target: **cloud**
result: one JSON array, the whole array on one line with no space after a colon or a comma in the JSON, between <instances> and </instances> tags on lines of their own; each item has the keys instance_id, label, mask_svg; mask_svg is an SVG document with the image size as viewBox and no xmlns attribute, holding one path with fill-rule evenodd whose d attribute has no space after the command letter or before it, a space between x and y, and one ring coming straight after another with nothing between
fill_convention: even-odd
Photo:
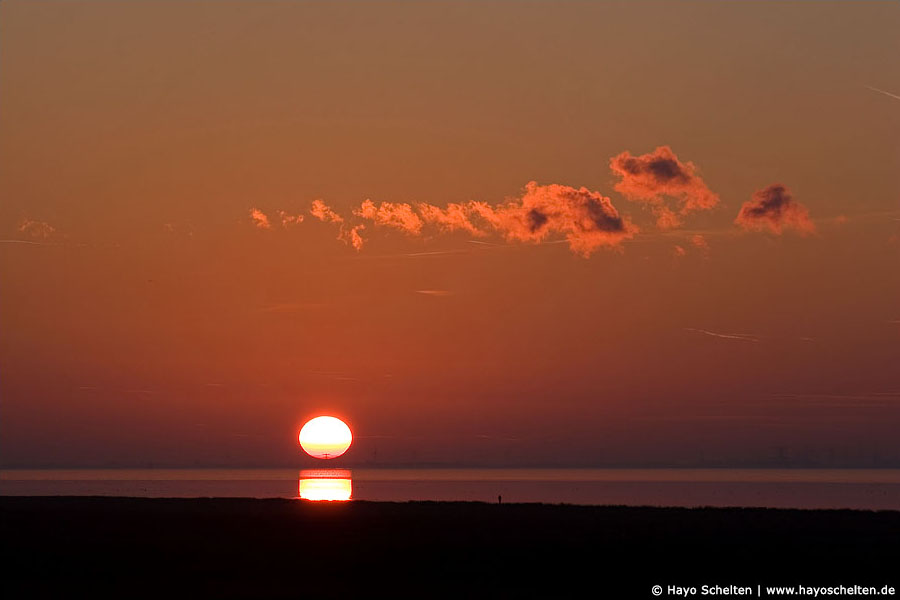
<instances>
[{"instance_id":1,"label":"cloud","mask_svg":"<svg viewBox=\"0 0 900 600\"><path fill-rule=\"evenodd\" d=\"M162 225L163 230L166 234L193 237L194 235L194 229L190 222L167 222Z\"/></svg>"},{"instance_id":2,"label":"cloud","mask_svg":"<svg viewBox=\"0 0 900 600\"><path fill-rule=\"evenodd\" d=\"M540 243L544 241L554 233L563 234L572 252L587 257L602 246L617 247L625 240L633 237L639 231L628 218L620 216L608 197L583 187L578 189L558 184L542 185L532 181L525 185L523 196L519 199L495 206L482 202L470 202L467 209L509 241Z\"/></svg>"},{"instance_id":3,"label":"cloud","mask_svg":"<svg viewBox=\"0 0 900 600\"><path fill-rule=\"evenodd\" d=\"M674 245L673 249L673 253L676 258L686 257L690 253L696 252L700 254L705 258L709 257L710 247L705 237L699 234L695 234L687 237L686 243L684 242Z\"/></svg>"},{"instance_id":4,"label":"cloud","mask_svg":"<svg viewBox=\"0 0 900 600\"><path fill-rule=\"evenodd\" d=\"M270 229L271 225L269 219L265 213L256 208L251 208L250 213L250 217L256 227L262 229Z\"/></svg>"},{"instance_id":5,"label":"cloud","mask_svg":"<svg viewBox=\"0 0 900 600\"><path fill-rule=\"evenodd\" d=\"M351 246L357 251L361 250L364 244L364 240L359 232L365 229L365 224L360 224L347 229L342 227L337 239L343 241Z\"/></svg>"},{"instance_id":6,"label":"cloud","mask_svg":"<svg viewBox=\"0 0 900 600\"><path fill-rule=\"evenodd\" d=\"M286 227L290 225L295 225L303 222L305 216L301 215L291 215L279 209L278 214L281 220L282 227Z\"/></svg>"},{"instance_id":7,"label":"cloud","mask_svg":"<svg viewBox=\"0 0 900 600\"><path fill-rule=\"evenodd\" d=\"M705 252L709 252L710 247L705 237L699 234L694 234L690 239L691 244L696 248Z\"/></svg>"},{"instance_id":8,"label":"cloud","mask_svg":"<svg viewBox=\"0 0 900 600\"><path fill-rule=\"evenodd\" d=\"M364 240L359 232L365 229L365 224L358 224L353 226L347 225L344 218L329 206L321 199L315 199L312 204L309 212L312 216L321 221L327 223L332 223L340 225L339 232L336 239L345 243L353 247L357 251L361 250L364 244Z\"/></svg>"},{"instance_id":9,"label":"cloud","mask_svg":"<svg viewBox=\"0 0 900 600\"><path fill-rule=\"evenodd\" d=\"M719 199L696 173L696 168L692 162L681 162L668 146L659 146L651 153L635 156L626 151L610 159L610 167L621 179L613 188L630 200L648 204L656 217L658 226L663 229L670 229L681 225L681 217L692 212L711 209L719 203ZM674 207L667 203L666 198L674 200Z\"/></svg>"},{"instance_id":10,"label":"cloud","mask_svg":"<svg viewBox=\"0 0 900 600\"><path fill-rule=\"evenodd\" d=\"M322 199L317 199L313 201L310 211L310 214L319 220L324 222L337 223L341 223L345 220L340 215L327 205L325 203Z\"/></svg>"},{"instance_id":11,"label":"cloud","mask_svg":"<svg viewBox=\"0 0 900 600\"><path fill-rule=\"evenodd\" d=\"M526 184L520 197L497 204L482 202L450 203L442 207L427 203L414 204L386 202L376 203L368 199L352 211L353 220L349 222L319 199L313 202L309 213L320 221L341 224L338 239L360 250L365 242L360 232L367 228L360 220L374 223L378 227L394 228L412 236L421 236L430 226L440 233L463 232L475 237L483 237L492 233L499 234L508 242L542 243L557 235L565 236L559 243L567 243L573 252L586 257L601 247L619 247L623 241L634 237L638 230L628 218L620 215L608 197L584 187L578 188L557 184L541 185L533 181ZM267 229L272 226L267 215L254 208L249 212L256 227ZM302 222L302 216L293 216L278 211L283 226Z\"/></svg>"},{"instance_id":12,"label":"cloud","mask_svg":"<svg viewBox=\"0 0 900 600\"><path fill-rule=\"evenodd\" d=\"M53 237L56 232L55 228L47 222L33 220L25 218L19 224L17 228L18 232L22 233L34 240L40 240L44 241Z\"/></svg>"},{"instance_id":13,"label":"cloud","mask_svg":"<svg viewBox=\"0 0 900 600\"><path fill-rule=\"evenodd\" d=\"M267 214L256 208L250 208L250 216L251 220L256 227L260 229L272 229L272 223ZM304 219L304 215L292 215L282 210L278 210L276 213L278 217L278 221L282 227L286 227L302 223ZM166 224L167 231L174 231L174 226L171 224Z\"/></svg>"},{"instance_id":14,"label":"cloud","mask_svg":"<svg viewBox=\"0 0 900 600\"><path fill-rule=\"evenodd\" d=\"M415 293L427 296L438 297L443 297L448 296L452 294L452 292L445 290L437 290L425 289L423 290L415 290Z\"/></svg>"},{"instance_id":15,"label":"cloud","mask_svg":"<svg viewBox=\"0 0 900 600\"><path fill-rule=\"evenodd\" d=\"M469 216L472 212L469 206L457 203L450 203L444 208L425 203L418 203L417 208L424 223L437 225L442 232L464 231L477 236L485 235L485 233L476 227L471 221Z\"/></svg>"},{"instance_id":16,"label":"cloud","mask_svg":"<svg viewBox=\"0 0 900 600\"><path fill-rule=\"evenodd\" d=\"M691 244L695 247L702 249L709 249L709 245L704 236L699 234L695 234L690 238Z\"/></svg>"},{"instance_id":17,"label":"cloud","mask_svg":"<svg viewBox=\"0 0 900 600\"><path fill-rule=\"evenodd\" d=\"M782 184L774 184L754 193L753 198L743 204L734 223L746 230L761 231L767 230L778 235L782 234L785 229L792 229L803 235L815 232L815 227L809 216L807 208L794 200L789 190Z\"/></svg>"},{"instance_id":18,"label":"cloud","mask_svg":"<svg viewBox=\"0 0 900 600\"><path fill-rule=\"evenodd\" d=\"M412 235L418 235L421 231L424 222L409 204L403 203L382 202L378 205L368 199L361 204L359 208L353 211L356 216L372 221L377 225L398 229Z\"/></svg>"}]
</instances>

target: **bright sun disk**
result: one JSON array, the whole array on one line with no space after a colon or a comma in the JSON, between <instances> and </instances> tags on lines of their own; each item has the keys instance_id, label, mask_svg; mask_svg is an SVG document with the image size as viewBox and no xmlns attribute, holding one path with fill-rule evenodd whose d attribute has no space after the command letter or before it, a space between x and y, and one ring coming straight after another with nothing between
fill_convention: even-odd
<instances>
[{"instance_id":1,"label":"bright sun disk","mask_svg":"<svg viewBox=\"0 0 900 600\"><path fill-rule=\"evenodd\" d=\"M352 434L350 428L340 419L330 416L322 416L311 419L303 426L299 434L299 442L304 451L314 458L329 459L338 457L345 453L352 443Z\"/></svg>"}]
</instances>

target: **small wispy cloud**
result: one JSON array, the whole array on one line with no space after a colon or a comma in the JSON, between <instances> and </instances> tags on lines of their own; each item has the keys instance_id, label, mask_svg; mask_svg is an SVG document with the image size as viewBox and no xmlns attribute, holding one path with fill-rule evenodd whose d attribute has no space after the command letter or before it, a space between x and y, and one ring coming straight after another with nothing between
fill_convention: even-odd
<instances>
[{"instance_id":1,"label":"small wispy cloud","mask_svg":"<svg viewBox=\"0 0 900 600\"><path fill-rule=\"evenodd\" d=\"M41 221L25 218L18 225L17 230L21 233L28 236L34 240L47 240L53 237L56 233L56 228L45 221Z\"/></svg>"},{"instance_id":2,"label":"small wispy cloud","mask_svg":"<svg viewBox=\"0 0 900 600\"><path fill-rule=\"evenodd\" d=\"M709 244L704 236L699 234L691 235L690 241L692 246L704 252L709 252L710 248Z\"/></svg>"},{"instance_id":3,"label":"small wispy cloud","mask_svg":"<svg viewBox=\"0 0 900 600\"><path fill-rule=\"evenodd\" d=\"M291 225L295 225L304 222L304 216L300 214L296 215L292 215L282 210L279 210L278 213L281 223L283 227L287 227Z\"/></svg>"},{"instance_id":4,"label":"small wispy cloud","mask_svg":"<svg viewBox=\"0 0 900 600\"><path fill-rule=\"evenodd\" d=\"M445 290L435 290L426 289L422 290L415 290L415 293L428 296L438 297L442 297L452 295L452 292Z\"/></svg>"},{"instance_id":5,"label":"small wispy cloud","mask_svg":"<svg viewBox=\"0 0 900 600\"><path fill-rule=\"evenodd\" d=\"M260 210L256 208L252 208L250 211L250 217L253 223L257 228L264 229L270 229L271 225L268 216Z\"/></svg>"},{"instance_id":6,"label":"small wispy cloud","mask_svg":"<svg viewBox=\"0 0 900 600\"><path fill-rule=\"evenodd\" d=\"M185 235L188 237L194 237L194 228L190 223L178 222L165 222L162 226L163 231L168 234L178 234Z\"/></svg>"}]
</instances>

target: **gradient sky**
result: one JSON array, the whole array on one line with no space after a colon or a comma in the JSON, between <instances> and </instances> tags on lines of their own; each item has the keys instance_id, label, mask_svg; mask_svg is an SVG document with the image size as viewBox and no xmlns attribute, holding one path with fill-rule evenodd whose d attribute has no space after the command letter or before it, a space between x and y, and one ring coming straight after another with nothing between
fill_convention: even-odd
<instances>
[{"instance_id":1,"label":"gradient sky","mask_svg":"<svg viewBox=\"0 0 900 600\"><path fill-rule=\"evenodd\" d=\"M898 2L593 3L5 2L0 9L0 466L284 466L302 463L295 435L306 418L327 412L346 418L357 434L346 463L512 465L900 465L900 17ZM317 199L342 218L338 224L310 213Z\"/></svg>"}]
</instances>

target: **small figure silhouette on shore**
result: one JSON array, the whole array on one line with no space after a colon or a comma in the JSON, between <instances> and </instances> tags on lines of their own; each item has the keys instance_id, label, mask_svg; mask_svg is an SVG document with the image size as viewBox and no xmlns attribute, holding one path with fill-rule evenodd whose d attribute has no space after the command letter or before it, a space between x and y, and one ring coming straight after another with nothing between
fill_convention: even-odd
<instances>
[{"instance_id":1,"label":"small figure silhouette on shore","mask_svg":"<svg viewBox=\"0 0 900 600\"><path fill-rule=\"evenodd\" d=\"M502 496L500 495L498 495L498 505L502 503Z\"/></svg>"}]
</instances>

